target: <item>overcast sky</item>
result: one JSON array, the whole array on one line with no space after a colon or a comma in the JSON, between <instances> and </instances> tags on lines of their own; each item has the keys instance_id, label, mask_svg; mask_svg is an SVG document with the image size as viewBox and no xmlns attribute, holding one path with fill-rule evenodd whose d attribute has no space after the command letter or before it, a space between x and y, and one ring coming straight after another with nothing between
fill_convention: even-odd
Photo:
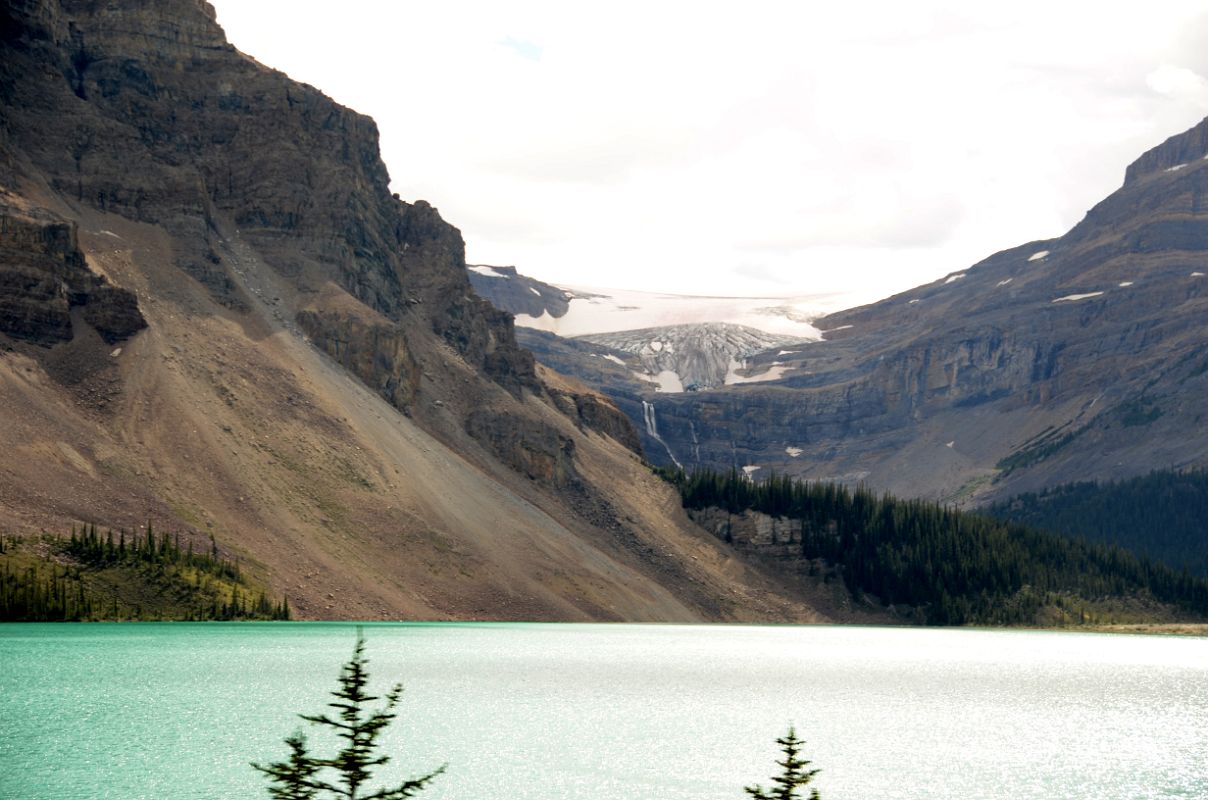
<instances>
[{"instance_id":1,"label":"overcast sky","mask_svg":"<svg viewBox=\"0 0 1208 800\"><path fill-rule=\"evenodd\" d=\"M959 270L999 249L1062 234L1122 181L1125 166L1140 153L1208 116L1208 11L1202 2L861 2L673 3L373 2L369 0L211 0L231 41L241 50L377 120L394 189L406 200L426 199L463 232L469 262L513 266L537 278L563 284L718 294L797 294L843 291L871 300Z\"/></svg>"}]
</instances>

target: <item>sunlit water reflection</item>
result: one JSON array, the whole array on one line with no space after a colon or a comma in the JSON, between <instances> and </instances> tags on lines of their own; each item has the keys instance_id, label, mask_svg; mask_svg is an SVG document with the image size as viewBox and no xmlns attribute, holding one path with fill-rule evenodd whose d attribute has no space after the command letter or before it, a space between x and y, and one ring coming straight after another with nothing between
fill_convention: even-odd
<instances>
[{"instance_id":1,"label":"sunlit water reflection","mask_svg":"<svg viewBox=\"0 0 1208 800\"><path fill-rule=\"evenodd\" d=\"M816 783L826 800L886 798L1053 800L1208 798L1208 639L1035 632L880 628L461 624L365 626L371 674L378 688L401 679L406 688L400 716L387 737L391 778L450 763L424 798L707 800L743 797L741 786L771 777L777 738L793 722L820 774ZM352 626L332 624L0 625L0 798L266 798L264 781L246 763L283 757L283 737L302 724L293 714L320 710L355 642Z\"/></svg>"}]
</instances>

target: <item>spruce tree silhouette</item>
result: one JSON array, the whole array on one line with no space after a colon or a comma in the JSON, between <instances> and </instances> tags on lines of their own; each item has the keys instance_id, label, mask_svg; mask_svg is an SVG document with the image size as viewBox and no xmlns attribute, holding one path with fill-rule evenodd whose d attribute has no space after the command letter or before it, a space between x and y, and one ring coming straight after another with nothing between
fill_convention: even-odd
<instances>
[{"instance_id":1,"label":"spruce tree silhouette","mask_svg":"<svg viewBox=\"0 0 1208 800\"><path fill-rule=\"evenodd\" d=\"M359 627L352 659L344 665L338 678L339 688L331 693L336 700L328 704L335 714L299 715L304 720L330 729L345 742L343 748L332 758L314 758L308 753L305 736L299 731L284 739L290 750L288 760L263 766L253 763L253 767L269 776L272 782L268 792L274 800L317 800L321 798L343 798L347 800L397 800L414 796L445 770L445 765L421 777L408 779L395 786L364 793L376 767L390 763L391 757L377 753L379 736L398 715L394 711L401 697L403 687L398 683L384 697L385 705L374 710L366 706L382 698L368 693L367 660L364 655L364 638Z\"/></svg>"}]
</instances>

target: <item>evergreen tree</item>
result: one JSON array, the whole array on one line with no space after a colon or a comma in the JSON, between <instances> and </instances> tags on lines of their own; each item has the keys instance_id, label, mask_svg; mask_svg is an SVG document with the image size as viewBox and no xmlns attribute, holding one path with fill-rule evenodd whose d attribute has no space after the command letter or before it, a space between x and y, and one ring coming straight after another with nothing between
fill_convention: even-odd
<instances>
[{"instance_id":1,"label":"evergreen tree","mask_svg":"<svg viewBox=\"0 0 1208 800\"><path fill-rule=\"evenodd\" d=\"M745 792L756 800L801 800L801 796L797 792L798 787L806 786L821 771L817 769L809 770L810 761L800 758L801 746L805 742L796 737L794 727L790 725L787 735L776 740L784 754L784 759L776 762L783 769L780 774L771 778L774 787L766 791L760 784L744 788ZM820 795L816 789L811 789L808 800L820 800Z\"/></svg>"},{"instance_id":2,"label":"evergreen tree","mask_svg":"<svg viewBox=\"0 0 1208 800\"><path fill-rule=\"evenodd\" d=\"M269 776L275 782L269 789L270 796L276 800L314 800L318 795L319 786L314 779L321 766L307 754L305 736L298 731L284 740L291 750L287 761L272 763L265 767L252 763L253 767Z\"/></svg>"},{"instance_id":3,"label":"evergreen tree","mask_svg":"<svg viewBox=\"0 0 1208 800\"><path fill-rule=\"evenodd\" d=\"M364 639L359 629L352 659L343 666L338 680L339 688L331 694L337 700L328 704L337 714L299 715L306 721L332 729L346 744L333 758L313 759L306 751L305 740L299 733L285 740L292 750L289 760L264 767L256 764L251 765L270 776L276 784L269 790L273 798L318 798L321 791L332 797L350 800L397 800L414 796L445 770L444 765L426 775L406 780L393 788L384 787L367 794L362 793L375 768L386 764L391 760L389 756L377 754L377 739L397 715L394 711L402 694L402 684L396 684L385 696L385 706L374 709L365 707L381 698L368 693L367 660L364 656ZM326 770L335 771L335 783L326 778Z\"/></svg>"}]
</instances>

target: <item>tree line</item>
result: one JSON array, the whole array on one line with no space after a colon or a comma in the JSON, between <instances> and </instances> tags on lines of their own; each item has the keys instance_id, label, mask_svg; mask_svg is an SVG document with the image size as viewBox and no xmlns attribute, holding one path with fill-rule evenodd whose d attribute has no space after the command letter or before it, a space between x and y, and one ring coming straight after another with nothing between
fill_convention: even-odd
<instances>
[{"instance_id":1,"label":"tree line","mask_svg":"<svg viewBox=\"0 0 1208 800\"><path fill-rule=\"evenodd\" d=\"M693 472L663 469L661 474L677 486L686 509L716 507L735 514L750 510L799 522L801 557L818 560L837 569L852 596L873 595L885 605L908 606L920 612L928 625L1032 623L1045 606L1065 606L1075 611L1080 600L1136 597L1175 605L1196 616L1208 615L1208 582L1114 546L1075 541L1030 527L921 500L900 500L888 494L877 495L863 487L851 489L839 484L801 481L774 475L756 482L734 469L724 473L701 468Z\"/></svg>"},{"instance_id":2,"label":"tree line","mask_svg":"<svg viewBox=\"0 0 1208 800\"><path fill-rule=\"evenodd\" d=\"M1197 576L1208 576L1208 537L1204 534L1208 521L1208 473L1203 470L1184 471L1162 470L1126 480L1106 482L1081 482L1063 485L1037 492L1021 494L986 508L985 513L996 518L1017 522L1072 538L1081 538L1093 542L1116 545L1163 562L1176 569L1186 569Z\"/></svg>"},{"instance_id":3,"label":"tree line","mask_svg":"<svg viewBox=\"0 0 1208 800\"><path fill-rule=\"evenodd\" d=\"M243 574L238 562L222 557L212 536L208 549L196 550L191 542L182 545L180 535L157 534L149 523L143 533L110 530L101 535L95 525L74 526L69 537L44 536L34 541L0 536L0 621L63 621L171 618L193 620L289 620L292 614L286 597L274 602L263 589L256 590Z\"/></svg>"}]
</instances>

